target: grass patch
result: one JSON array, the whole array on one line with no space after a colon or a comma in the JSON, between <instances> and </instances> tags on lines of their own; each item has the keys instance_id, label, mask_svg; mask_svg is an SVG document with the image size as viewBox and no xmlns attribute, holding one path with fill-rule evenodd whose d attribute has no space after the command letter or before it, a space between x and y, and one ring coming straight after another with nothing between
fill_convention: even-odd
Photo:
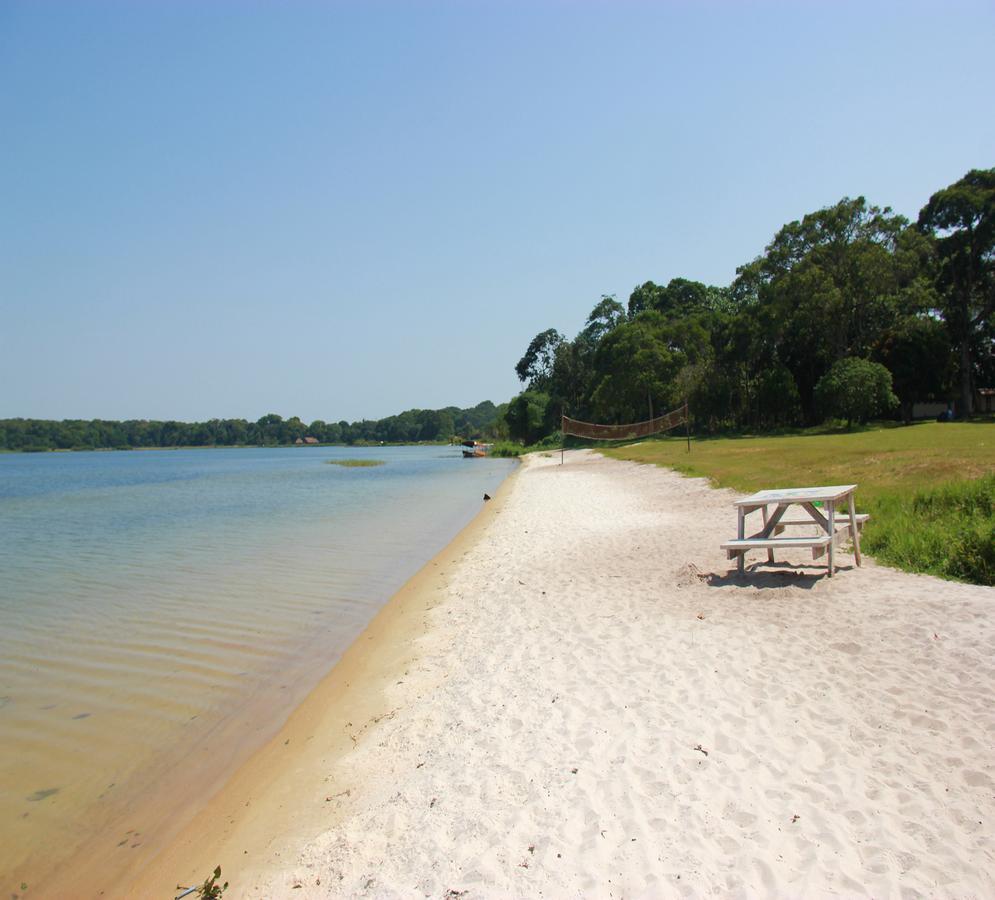
<instances>
[{"instance_id":1,"label":"grass patch","mask_svg":"<svg viewBox=\"0 0 995 900\"><path fill-rule=\"evenodd\" d=\"M526 453L530 452L530 448L521 445L513 442L496 442L492 447L488 454L490 457L516 458Z\"/></svg>"},{"instance_id":2,"label":"grass patch","mask_svg":"<svg viewBox=\"0 0 995 900\"><path fill-rule=\"evenodd\" d=\"M489 454L490 456L507 457L519 457L525 454L540 451L559 450L561 445L561 433L557 432L532 445L524 445L511 441L502 441L494 444Z\"/></svg>"},{"instance_id":3,"label":"grass patch","mask_svg":"<svg viewBox=\"0 0 995 900\"><path fill-rule=\"evenodd\" d=\"M384 465L385 461L376 459L358 458L351 458L347 459L329 459L325 461L328 464L350 468L373 467Z\"/></svg>"},{"instance_id":4,"label":"grass patch","mask_svg":"<svg viewBox=\"0 0 995 900\"><path fill-rule=\"evenodd\" d=\"M865 528L863 547L881 561L903 569L988 585L995 583L995 427L986 423L926 423L907 427L878 427L850 433L804 433L786 436L740 437L693 440L690 455L682 438L666 438L602 450L607 456L670 467L689 475L707 477L717 486L749 492L768 488L857 483L857 507L873 516Z\"/></svg>"},{"instance_id":5,"label":"grass patch","mask_svg":"<svg viewBox=\"0 0 995 900\"><path fill-rule=\"evenodd\" d=\"M875 506L884 527L869 528L862 546L883 561L909 571L926 572L947 578L991 586L995 584L995 474L973 480L951 482L936 488L918 491L910 496L898 494L881 496Z\"/></svg>"}]
</instances>

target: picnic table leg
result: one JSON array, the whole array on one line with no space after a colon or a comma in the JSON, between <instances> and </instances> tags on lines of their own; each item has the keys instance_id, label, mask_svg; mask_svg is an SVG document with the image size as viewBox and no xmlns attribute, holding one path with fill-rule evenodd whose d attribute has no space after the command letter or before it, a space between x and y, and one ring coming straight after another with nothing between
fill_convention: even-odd
<instances>
[{"instance_id":1,"label":"picnic table leg","mask_svg":"<svg viewBox=\"0 0 995 900\"><path fill-rule=\"evenodd\" d=\"M737 508L738 520L738 528L737 533L738 539L743 540L745 536L745 508L741 506ZM745 562L745 550L741 550L738 555L738 560L737 567L740 574L744 574Z\"/></svg>"},{"instance_id":2,"label":"picnic table leg","mask_svg":"<svg viewBox=\"0 0 995 900\"><path fill-rule=\"evenodd\" d=\"M768 518L769 520L768 513L766 505L762 507L762 515L764 527L764 533L767 534ZM769 548L767 552L768 563L775 563L773 549Z\"/></svg>"},{"instance_id":3,"label":"picnic table leg","mask_svg":"<svg viewBox=\"0 0 995 900\"><path fill-rule=\"evenodd\" d=\"M835 535L835 502L831 500L827 502L827 509L828 531L830 538L828 549L828 559L829 577L832 577L834 573L834 557Z\"/></svg>"},{"instance_id":4,"label":"picnic table leg","mask_svg":"<svg viewBox=\"0 0 995 900\"><path fill-rule=\"evenodd\" d=\"M855 502L853 492L851 492L848 497L849 505L849 513L851 533L852 540L856 565L860 567L861 563L860 536L856 521Z\"/></svg>"}]
</instances>

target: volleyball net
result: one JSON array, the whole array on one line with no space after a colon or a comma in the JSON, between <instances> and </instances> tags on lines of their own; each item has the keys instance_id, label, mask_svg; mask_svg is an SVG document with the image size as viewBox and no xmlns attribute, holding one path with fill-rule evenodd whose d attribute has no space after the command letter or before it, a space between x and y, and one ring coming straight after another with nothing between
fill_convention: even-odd
<instances>
[{"instance_id":1,"label":"volleyball net","mask_svg":"<svg viewBox=\"0 0 995 900\"><path fill-rule=\"evenodd\" d=\"M669 430L688 422L688 407L686 402L681 407L663 415L641 422L622 425L613 425L589 423L562 416L561 429L563 435L570 435L593 440L627 440L651 435Z\"/></svg>"}]
</instances>

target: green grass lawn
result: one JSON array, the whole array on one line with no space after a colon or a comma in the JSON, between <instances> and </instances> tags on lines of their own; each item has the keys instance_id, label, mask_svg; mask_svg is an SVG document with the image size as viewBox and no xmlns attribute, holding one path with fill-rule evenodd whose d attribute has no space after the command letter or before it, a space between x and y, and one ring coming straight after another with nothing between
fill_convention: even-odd
<instances>
[{"instance_id":1,"label":"green grass lawn","mask_svg":"<svg viewBox=\"0 0 995 900\"><path fill-rule=\"evenodd\" d=\"M905 569L988 585L995 584L995 426L988 422L969 423L926 423L910 426L880 426L847 433L805 433L782 436L741 437L694 440L689 455L683 438L670 437L602 450L607 456L670 467L689 475L708 477L715 485L747 492L770 488L857 483L857 509L871 513L862 547L882 561Z\"/></svg>"}]
</instances>

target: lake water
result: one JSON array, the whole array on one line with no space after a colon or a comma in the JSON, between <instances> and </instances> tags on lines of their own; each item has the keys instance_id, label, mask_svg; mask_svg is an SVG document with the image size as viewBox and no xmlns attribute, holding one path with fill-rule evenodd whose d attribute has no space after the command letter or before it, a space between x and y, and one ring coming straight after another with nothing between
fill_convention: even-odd
<instances>
[{"instance_id":1,"label":"lake water","mask_svg":"<svg viewBox=\"0 0 995 900\"><path fill-rule=\"evenodd\" d=\"M0 455L0 893L16 894L24 881L30 888L144 796L208 790L274 732L399 586L453 538L512 469L508 460L463 460L457 448L282 448ZM349 457L385 460L381 467L350 468L327 464L328 459ZM129 834L121 846L142 845L155 836Z\"/></svg>"}]
</instances>

